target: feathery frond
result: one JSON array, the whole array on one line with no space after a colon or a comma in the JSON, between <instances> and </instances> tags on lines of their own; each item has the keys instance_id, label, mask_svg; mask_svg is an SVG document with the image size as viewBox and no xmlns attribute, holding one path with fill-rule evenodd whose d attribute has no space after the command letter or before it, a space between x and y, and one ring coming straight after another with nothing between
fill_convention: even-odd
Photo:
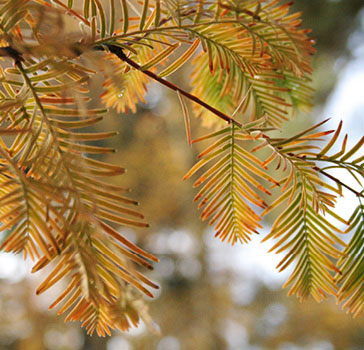
<instances>
[{"instance_id":1,"label":"feathery frond","mask_svg":"<svg viewBox=\"0 0 364 350\"><path fill-rule=\"evenodd\" d=\"M357 191L340 181L337 184L340 191L345 187L357 195L359 203L349 220L346 233L353 232L353 235L348 245L344 250L340 258L336 264L340 271L335 278L339 287L337 299L339 303L344 301L343 308L357 316L363 312L364 300L364 282L362 277L363 267L362 251L364 246L363 233L363 218L362 191ZM361 189L363 186L364 172L363 168L364 156L357 153L363 150L364 140L364 136L347 151L348 135L345 135L338 152L331 155L329 153L338 143L342 128L343 123L341 121L333 136L321 151L316 154L317 160L325 165L321 168L326 174L333 169L342 169L347 171L356 181Z\"/></svg>"},{"instance_id":2,"label":"feathery frond","mask_svg":"<svg viewBox=\"0 0 364 350\"><path fill-rule=\"evenodd\" d=\"M135 325L140 317L132 307L125 308L125 295L127 286L131 285L148 296L153 296L144 286L158 287L134 269L134 263L151 268L149 260L157 261L154 256L135 246L107 223L144 228L143 215L131 208L137 202L124 196L126 189L110 184L102 178L123 174L124 168L97 160L92 154L103 154L113 152L110 148L95 144L118 133L112 132L90 133L81 129L91 127L102 119L107 110L89 108L86 82L95 72L73 61L77 45L69 46L69 53L65 50L58 52L59 58L53 57L56 49L48 38L41 34L41 28L36 28L34 40L38 40L38 46L25 44L20 52L29 55L41 55L35 59L26 59L15 56L10 52L9 57L15 60L15 67L3 70L0 80L0 114L1 126L8 132L1 135L1 164L2 222L1 231L10 230L2 244L2 249L16 253L23 252L25 257L30 256L33 260L38 259L33 271L37 271L52 262L58 261L54 269L36 292L42 293L64 277L70 278L71 283L52 306L65 301L59 313L68 312L67 320L81 320L91 335L95 331L100 335L110 334L109 329L117 327L123 330L129 329L130 322ZM30 24L37 23L37 15L40 7L29 6L27 18ZM51 49L41 47L45 40ZM10 43L14 33L8 31ZM56 9L52 9L57 16L62 16Z\"/></svg>"},{"instance_id":3,"label":"feathery frond","mask_svg":"<svg viewBox=\"0 0 364 350\"><path fill-rule=\"evenodd\" d=\"M252 136L246 132L238 130L235 126L231 125L223 129L195 140L193 142L218 138L215 142L198 155L199 162L184 176L185 180L204 167L209 166L194 183L194 187L203 186L193 201L200 201L198 208L203 208L201 216L202 220L210 219L209 225L215 225L216 236L233 244L237 242L246 243L251 239L250 234L257 233L257 228L261 227L259 223L260 218L248 203L263 208L267 205L257 192L271 194L261 182L276 183L264 170L261 161L245 149L244 141L252 140Z\"/></svg>"},{"instance_id":4,"label":"feathery frond","mask_svg":"<svg viewBox=\"0 0 364 350\"><path fill-rule=\"evenodd\" d=\"M23 78L22 92L25 97L21 109L16 105L4 111L11 120L10 129L29 128L30 132L18 134L8 149L2 151L4 169L14 168L7 182L5 177L2 187L7 193L2 200L11 199L3 218L7 223L2 229L16 223L16 227L1 245L4 250L18 252L22 250L33 258L39 258L38 246L44 256L37 265L35 271L47 264L59 255L60 262L38 290L42 292L66 275L73 276L72 288L61 298L69 298L61 312L73 306L68 316L72 320L80 319L91 334L95 330L102 336L114 322L109 319L113 305L119 303L120 291L126 283L131 284L151 297L143 285L156 286L129 266L128 259L149 267L145 259L156 260L153 256L144 252L129 242L102 220L123 225L145 227L142 215L126 206L137 203L122 195L125 190L95 178L122 174L125 169L85 156L84 153L109 153L111 149L104 147L84 144L84 141L101 140L116 133L96 133L74 132L79 128L93 125L102 118L103 110L81 109L75 104L77 95L68 97L64 95L69 84L83 92L82 83L84 79L77 75L77 70L67 67L65 74L60 67L55 68L43 63L44 76L37 75L33 66L18 64L16 69L7 69L3 84L16 85ZM13 82L8 76L17 74ZM125 246L117 245L117 241Z\"/></svg>"},{"instance_id":5,"label":"feathery frond","mask_svg":"<svg viewBox=\"0 0 364 350\"><path fill-rule=\"evenodd\" d=\"M194 61L195 68L192 77L193 94L210 105L228 114L232 113L244 98L244 103L240 108L242 122L258 119L264 115L268 115L267 124L274 126L279 126L288 119L293 107L309 107L312 91L307 84L309 80L311 56L313 52L312 44L307 35L307 31L299 29L300 21L297 14L289 15L287 5L278 5L278 1L269 1L264 5L259 1L247 2L236 7L228 3L220 4L190 1L180 2L169 1L158 5L148 4L150 11L143 9L143 16L134 23L130 23L128 29L120 34L117 30L115 36L98 40L100 44L107 43L121 45L126 51L138 49L139 44L161 55L163 60L169 56L179 44L191 44L191 38L195 38L192 45L172 58L172 63L158 74L162 77L172 73L187 61L195 51L200 42L203 50ZM142 57L134 56L134 60L148 68L155 68L161 61L153 59L145 65ZM197 114L205 116L212 114L200 106L195 106ZM154 50L157 44L163 45L164 49ZM144 91L138 86L137 91Z\"/></svg>"},{"instance_id":6,"label":"feathery frond","mask_svg":"<svg viewBox=\"0 0 364 350\"><path fill-rule=\"evenodd\" d=\"M342 273L337 275L337 281L340 286L338 293L338 302L344 301L343 308L357 316L363 312L364 302L364 263L363 259L364 237L363 233L364 215L364 208L360 200L360 203L353 213L349 220L349 225L346 231L347 232L353 231L354 233L352 238L345 250L343 252L343 256L338 261L338 266L341 272Z\"/></svg>"},{"instance_id":7,"label":"feathery frond","mask_svg":"<svg viewBox=\"0 0 364 350\"><path fill-rule=\"evenodd\" d=\"M194 30L195 35L200 36L206 55L200 54L195 60L195 66L192 83L193 93L205 100L218 109L232 113L244 98L244 104L239 108L243 118L243 122L247 122L247 115L253 120L268 115L267 123L272 126L280 126L282 122L288 119L293 107L304 107L310 105L310 97L313 91L305 84L309 81L310 67L310 56L313 52L308 39L304 30L297 31L296 27L300 24L297 14L288 15L288 7L284 5L277 5L278 1L272 1L260 6L262 2L255 2L242 9L223 5L223 20L238 18L237 23L226 23L203 27ZM209 112L196 105L197 114L207 117ZM294 31L294 35L289 34Z\"/></svg>"},{"instance_id":8,"label":"feathery frond","mask_svg":"<svg viewBox=\"0 0 364 350\"><path fill-rule=\"evenodd\" d=\"M328 294L336 295L336 287L334 279L330 272L331 271L339 272L331 258L339 259L342 255L340 251L336 246L338 244L345 247L345 243L338 237L336 233L343 233L332 223L332 218L338 218L329 209L325 213L334 215L330 218L326 215L316 212L312 206L313 196L308 184L304 182L300 179L295 185L296 191L288 202L289 193L293 188L289 188L277 201L283 203L286 207L273 224L270 234L265 237L263 241L272 238L278 240L270 250L277 253L288 252L277 266L280 272L295 262L295 266L293 271L284 286L285 287L291 286L289 291L289 295L294 294L302 300L306 300L311 294L315 300L320 301Z\"/></svg>"},{"instance_id":9,"label":"feathery frond","mask_svg":"<svg viewBox=\"0 0 364 350\"><path fill-rule=\"evenodd\" d=\"M336 194L342 193L336 188L327 183L320 178L320 170L309 157L318 147L311 144L332 132L318 132L311 134L309 133L325 122L323 122L288 139L271 139L268 147L272 149L272 154L265 163L270 163L277 159L277 169L283 166L283 171L288 174L280 181L283 193L261 214L264 215L281 205L286 206L273 224L270 234L265 237L263 241L273 238L279 241L269 250L277 253L288 252L277 267L282 271L295 262L295 267L284 287L291 285L289 295L295 294L303 301L311 294L318 302L329 294L336 294L336 284L330 271L339 271L330 258L339 259L342 255L336 246L340 245L345 247L345 243L335 233L343 233L331 223L333 218L345 223L343 219L332 211L329 207L334 207Z\"/></svg>"},{"instance_id":10,"label":"feathery frond","mask_svg":"<svg viewBox=\"0 0 364 350\"><path fill-rule=\"evenodd\" d=\"M350 219L349 230L356 230L353 238L342 254L338 246L346 246L336 233L343 233L331 222L331 218L346 223L334 210L336 196L342 195L344 186L360 198L364 195L330 173L331 169L346 169L362 187L364 155L358 154L364 143L364 137L347 151L345 137L339 152L329 155L340 135L341 123L336 131L316 131L323 122L289 138L271 138L268 133L274 128L281 129L297 108L309 109L312 92L310 85L311 57L314 52L308 30L301 29L300 13L289 13L290 3L283 4L278 0L207 1L203 0L129 1L71 0L0 0L0 220L3 239L0 248L7 252L21 253L35 261L33 273L51 264L53 269L36 291L39 295L62 280L67 286L50 307L61 304L59 314L67 313L66 320L80 320L90 334L107 335L113 329L127 330L141 319L150 320L139 293L149 296L156 285L138 271L136 264L148 268L157 258L130 242L114 226L147 227L143 215L133 208L138 203L125 195L127 189L110 184L109 177L124 174L124 168L102 161L101 156L115 151L105 145L105 140L117 132L94 132L94 128L112 106L119 112L136 111L138 102L144 103L148 83L153 80L177 93L182 105L188 143L213 141L199 156L199 160L186 175L185 179L201 171L193 186L201 188L195 198L202 210L201 218L215 226L216 236L233 244L250 241L252 233L258 233L261 217L274 209L282 208L266 239L277 239L271 251L288 252L278 266L280 270L296 265L285 286L302 300L311 295L319 302L329 294L336 294L339 282L338 301L346 300L344 307L355 314L362 312L364 301L364 285L362 277L362 204ZM228 122L227 126L193 141L186 99L194 102L194 110L208 125L212 119ZM166 79L188 63L192 63L192 93ZM90 99L90 79L104 75L101 103L107 108L98 108ZM283 192L270 205L262 198L276 188ZM268 158L262 160L259 149L269 150ZM324 148L318 144L332 133ZM275 174L269 172L273 163ZM335 279L332 272L341 276Z\"/></svg>"}]
</instances>

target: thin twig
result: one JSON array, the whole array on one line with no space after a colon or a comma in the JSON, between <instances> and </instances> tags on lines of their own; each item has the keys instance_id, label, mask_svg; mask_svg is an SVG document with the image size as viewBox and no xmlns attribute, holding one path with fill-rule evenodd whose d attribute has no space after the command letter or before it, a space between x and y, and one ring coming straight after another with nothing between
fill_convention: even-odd
<instances>
[{"instance_id":1,"label":"thin twig","mask_svg":"<svg viewBox=\"0 0 364 350\"><path fill-rule=\"evenodd\" d=\"M328 173L317 166L313 166L312 169L325 176L341 186L344 187L353 193L358 197L363 197L364 199L364 189L361 193L357 191L334 176ZM263 137L266 141L269 144L281 154L280 149L280 147L272 144L272 140L269 136L265 135ZM306 161L308 157L298 155L293 153L287 153L288 156L297 158L298 159ZM322 160L324 159L309 159L315 161ZM318 124L321 125L322 123Z\"/></svg>"},{"instance_id":2,"label":"thin twig","mask_svg":"<svg viewBox=\"0 0 364 350\"><path fill-rule=\"evenodd\" d=\"M356 190L351 187L347 185L337 178L323 170L317 167L313 167L313 169L317 171L327 177L333 181L349 190L353 193L358 197L363 197L364 199L364 194L361 192L356 191Z\"/></svg>"},{"instance_id":3,"label":"thin twig","mask_svg":"<svg viewBox=\"0 0 364 350\"><path fill-rule=\"evenodd\" d=\"M191 94L170 82L160 77L154 73L148 70L142 70L141 66L137 63L125 55L121 47L109 44L105 45L110 52L114 54L123 61L130 65L132 67L143 73L151 78L156 81L172 90L177 92L205 108L220 118L229 123L232 123L241 128L244 126L239 122L220 111L208 104L201 100L196 96ZM98 46L94 48L98 50L103 50L102 46Z\"/></svg>"}]
</instances>

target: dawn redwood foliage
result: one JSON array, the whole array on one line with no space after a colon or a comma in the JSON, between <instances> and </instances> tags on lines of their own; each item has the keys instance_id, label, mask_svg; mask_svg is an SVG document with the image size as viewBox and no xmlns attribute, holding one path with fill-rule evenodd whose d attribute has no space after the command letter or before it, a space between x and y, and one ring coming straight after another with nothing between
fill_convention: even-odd
<instances>
[{"instance_id":1,"label":"dawn redwood foliage","mask_svg":"<svg viewBox=\"0 0 364 350\"><path fill-rule=\"evenodd\" d=\"M159 259L129 241L117 230L118 226L147 227L143 215L133 208L137 203L126 194L127 189L111 184L108 178L125 172L120 166L101 161L97 155L110 153L114 150L101 145L100 140L116 135L117 131L89 132L90 128L106 117L110 107L120 113L135 112L139 101L143 103L149 82L156 82L176 92L181 103L188 144L203 143L207 146L199 155L197 163L186 173L185 180L196 175L194 186L200 188L195 198L201 211L201 218L214 227L217 237L232 244L248 242L261 228L261 218L272 210L277 215L270 232L263 240L272 240L272 251L287 253L277 268L295 265L286 285L290 292L303 300L310 296L319 301L331 294L344 302L343 307L356 315L362 312L364 301L364 210L361 193L335 177L331 169L342 168L352 175L360 185L364 176L362 147L364 138L347 150L347 134L341 142L341 122L336 130L319 131L324 121L297 134L279 138L274 136L299 109L309 110L312 92L310 82L313 41L301 26L300 13L289 13L291 4L276 0L142 0L0 0L0 215L3 251L19 253L35 262L32 272L39 271L51 263L52 270L35 292L42 293L61 280L66 281L64 289L50 307L67 314L66 320L80 320L89 333L110 334L110 329L127 330L141 318L152 325L142 294L153 296L151 290L159 287L143 275L137 265L147 269ZM358 197L358 206L348 222L334 211L336 197L343 195L343 188L352 192ZM192 65L190 92L172 83L168 77L186 65ZM94 108L89 82L100 72L103 78L102 108ZM188 104L202 123L211 127L210 133L192 139ZM340 237L339 223L355 234L347 246ZM280 194L270 200L272 192ZM340 142L339 152L333 151Z\"/></svg>"}]
</instances>

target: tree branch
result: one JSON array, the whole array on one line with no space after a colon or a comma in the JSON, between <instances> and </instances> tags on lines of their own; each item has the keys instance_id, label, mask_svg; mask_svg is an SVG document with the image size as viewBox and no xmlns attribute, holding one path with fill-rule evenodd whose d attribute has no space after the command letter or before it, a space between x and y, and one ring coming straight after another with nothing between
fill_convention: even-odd
<instances>
[{"instance_id":1,"label":"tree branch","mask_svg":"<svg viewBox=\"0 0 364 350\"><path fill-rule=\"evenodd\" d=\"M208 104L201 100L196 96L191 94L170 82L160 77L154 73L148 70L142 70L141 66L137 63L125 55L125 54L121 48L115 45L106 44L102 46L96 46L95 49L100 50L104 50L104 46L106 46L110 52L114 54L123 61L130 65L130 66L143 73L152 79L167 87L172 90L177 92L198 104L202 106L217 116L230 124L231 123L241 128L244 126L239 122L220 111Z\"/></svg>"},{"instance_id":2,"label":"tree branch","mask_svg":"<svg viewBox=\"0 0 364 350\"><path fill-rule=\"evenodd\" d=\"M361 192L356 191L356 190L351 187L347 185L337 178L323 170L317 167L312 168L330 179L343 187L344 187L353 193L358 197L363 197L364 199L364 194Z\"/></svg>"}]
</instances>

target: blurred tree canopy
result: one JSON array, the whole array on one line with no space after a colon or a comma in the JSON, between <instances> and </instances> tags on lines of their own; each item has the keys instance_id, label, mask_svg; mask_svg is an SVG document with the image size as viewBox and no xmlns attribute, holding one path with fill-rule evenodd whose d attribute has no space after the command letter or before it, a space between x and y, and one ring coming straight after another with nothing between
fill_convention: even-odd
<instances>
[{"instance_id":1,"label":"blurred tree canopy","mask_svg":"<svg viewBox=\"0 0 364 350\"><path fill-rule=\"evenodd\" d=\"M317 41L316 48L320 54L325 53L336 56L340 56L344 54L351 54L347 50L347 40L350 35L360 24L361 20L358 15L363 6L363 2L359 0L351 0L347 1L339 0L310 1L296 0L293 5L294 10L301 11L304 19L305 27L312 29L312 36Z\"/></svg>"}]
</instances>

